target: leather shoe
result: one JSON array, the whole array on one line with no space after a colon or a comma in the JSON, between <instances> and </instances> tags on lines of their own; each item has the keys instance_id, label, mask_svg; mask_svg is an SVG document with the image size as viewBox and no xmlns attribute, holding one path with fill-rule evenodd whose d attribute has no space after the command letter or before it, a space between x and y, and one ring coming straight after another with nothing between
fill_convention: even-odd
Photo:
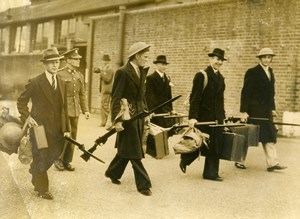
<instances>
[{"instance_id":1,"label":"leather shoe","mask_svg":"<svg viewBox=\"0 0 300 219\"><path fill-rule=\"evenodd\" d=\"M245 165L241 163L235 162L235 166L240 169L246 169L246 166Z\"/></svg>"},{"instance_id":2,"label":"leather shoe","mask_svg":"<svg viewBox=\"0 0 300 219\"><path fill-rule=\"evenodd\" d=\"M270 167L267 168L268 173L269 172L273 172L275 170L280 170L288 168L286 166L282 166L278 164L277 165Z\"/></svg>"},{"instance_id":3,"label":"leather shoe","mask_svg":"<svg viewBox=\"0 0 300 219\"><path fill-rule=\"evenodd\" d=\"M152 195L152 191L151 193L150 189L141 189L137 191L141 192L140 193L146 196L151 196Z\"/></svg>"},{"instance_id":4,"label":"leather shoe","mask_svg":"<svg viewBox=\"0 0 300 219\"><path fill-rule=\"evenodd\" d=\"M69 163L64 165L64 169L68 170L69 171L75 171L75 167L74 167Z\"/></svg>"},{"instance_id":5,"label":"leather shoe","mask_svg":"<svg viewBox=\"0 0 300 219\"><path fill-rule=\"evenodd\" d=\"M55 160L54 165L55 166L57 170L62 171L64 170L64 166L61 160Z\"/></svg>"},{"instance_id":6,"label":"leather shoe","mask_svg":"<svg viewBox=\"0 0 300 219\"><path fill-rule=\"evenodd\" d=\"M44 198L42 199L52 200L53 199L53 195L49 192L46 192L42 194L40 193L39 192L39 197Z\"/></svg>"},{"instance_id":7,"label":"leather shoe","mask_svg":"<svg viewBox=\"0 0 300 219\"><path fill-rule=\"evenodd\" d=\"M181 160L179 166L182 172L185 173L186 173L186 166Z\"/></svg>"},{"instance_id":8,"label":"leather shoe","mask_svg":"<svg viewBox=\"0 0 300 219\"><path fill-rule=\"evenodd\" d=\"M210 177L202 177L205 179L209 180L222 182L223 180L223 178L219 176L214 178Z\"/></svg>"},{"instance_id":9,"label":"leather shoe","mask_svg":"<svg viewBox=\"0 0 300 219\"><path fill-rule=\"evenodd\" d=\"M113 184L117 184L118 185L122 183L117 179L113 177L106 173L105 172L105 176L109 178L110 178L110 179Z\"/></svg>"}]
</instances>

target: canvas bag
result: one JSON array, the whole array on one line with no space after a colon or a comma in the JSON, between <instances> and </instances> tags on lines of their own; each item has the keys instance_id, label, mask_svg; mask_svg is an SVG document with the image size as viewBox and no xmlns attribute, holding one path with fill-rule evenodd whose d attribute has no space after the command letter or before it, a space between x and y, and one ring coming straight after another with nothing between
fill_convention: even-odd
<instances>
[{"instance_id":1,"label":"canvas bag","mask_svg":"<svg viewBox=\"0 0 300 219\"><path fill-rule=\"evenodd\" d=\"M18 149L18 158L22 164L24 164L29 165L32 160L32 145L30 140L30 136L29 132L30 128L28 128L26 133L22 138L20 141L20 145ZM23 131L24 133L26 129L28 124L29 118L30 117L28 117L23 127Z\"/></svg>"}]
</instances>

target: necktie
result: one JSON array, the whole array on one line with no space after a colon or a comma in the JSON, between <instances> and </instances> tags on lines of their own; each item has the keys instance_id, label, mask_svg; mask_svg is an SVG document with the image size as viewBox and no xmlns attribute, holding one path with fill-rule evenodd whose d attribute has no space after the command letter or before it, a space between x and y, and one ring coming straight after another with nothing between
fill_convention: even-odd
<instances>
[{"instance_id":1,"label":"necktie","mask_svg":"<svg viewBox=\"0 0 300 219\"><path fill-rule=\"evenodd\" d=\"M54 91L56 89L55 82L55 77L56 76L52 75L52 87Z\"/></svg>"}]
</instances>

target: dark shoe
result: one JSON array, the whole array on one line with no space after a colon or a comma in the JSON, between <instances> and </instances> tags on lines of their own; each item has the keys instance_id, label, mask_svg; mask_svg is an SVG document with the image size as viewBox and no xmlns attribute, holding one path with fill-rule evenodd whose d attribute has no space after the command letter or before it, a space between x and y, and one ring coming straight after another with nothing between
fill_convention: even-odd
<instances>
[{"instance_id":1,"label":"dark shoe","mask_svg":"<svg viewBox=\"0 0 300 219\"><path fill-rule=\"evenodd\" d=\"M269 172L273 172L275 170L280 170L288 168L285 166L280 166L279 164L271 167L268 167L267 170Z\"/></svg>"},{"instance_id":2,"label":"dark shoe","mask_svg":"<svg viewBox=\"0 0 300 219\"><path fill-rule=\"evenodd\" d=\"M55 166L57 170L62 171L65 169L63 164L61 160L55 160L54 165Z\"/></svg>"},{"instance_id":3,"label":"dark shoe","mask_svg":"<svg viewBox=\"0 0 300 219\"><path fill-rule=\"evenodd\" d=\"M208 177L202 177L205 179L215 181L219 181L219 182L223 181L223 178L219 176L214 178Z\"/></svg>"},{"instance_id":4,"label":"dark shoe","mask_svg":"<svg viewBox=\"0 0 300 219\"><path fill-rule=\"evenodd\" d=\"M246 166L245 165L241 163L235 162L235 166L240 169L246 169Z\"/></svg>"},{"instance_id":5,"label":"dark shoe","mask_svg":"<svg viewBox=\"0 0 300 219\"><path fill-rule=\"evenodd\" d=\"M105 172L105 176L109 178L110 178L110 179L113 184L117 184L118 185L122 183L117 179L113 177L106 173Z\"/></svg>"},{"instance_id":6,"label":"dark shoe","mask_svg":"<svg viewBox=\"0 0 300 219\"><path fill-rule=\"evenodd\" d=\"M72 165L68 163L69 164L65 164L64 166L64 170L65 169L69 171L75 171L75 169Z\"/></svg>"},{"instance_id":7,"label":"dark shoe","mask_svg":"<svg viewBox=\"0 0 300 219\"><path fill-rule=\"evenodd\" d=\"M42 194L40 193L39 192L39 197L44 198L42 199L52 200L53 199L53 195L49 192L46 192Z\"/></svg>"},{"instance_id":8,"label":"dark shoe","mask_svg":"<svg viewBox=\"0 0 300 219\"><path fill-rule=\"evenodd\" d=\"M152 195L152 191L151 193L150 189L141 189L137 191L141 192L140 193L146 196L151 196Z\"/></svg>"},{"instance_id":9,"label":"dark shoe","mask_svg":"<svg viewBox=\"0 0 300 219\"><path fill-rule=\"evenodd\" d=\"M181 160L179 166L182 172L185 173L186 173L186 166Z\"/></svg>"}]
</instances>

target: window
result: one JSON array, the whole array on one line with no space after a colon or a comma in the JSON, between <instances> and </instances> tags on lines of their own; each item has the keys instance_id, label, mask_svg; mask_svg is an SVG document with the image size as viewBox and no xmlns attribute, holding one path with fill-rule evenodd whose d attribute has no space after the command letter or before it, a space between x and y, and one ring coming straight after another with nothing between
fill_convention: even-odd
<instances>
[{"instance_id":1,"label":"window","mask_svg":"<svg viewBox=\"0 0 300 219\"><path fill-rule=\"evenodd\" d=\"M19 26L14 29L14 38L12 48L12 52L22 53L26 52L25 51L26 40L27 26L23 25L24 26Z\"/></svg>"},{"instance_id":2,"label":"window","mask_svg":"<svg viewBox=\"0 0 300 219\"><path fill-rule=\"evenodd\" d=\"M76 30L76 19L74 18L70 19L66 19L61 21L60 28L58 43L62 45L66 45L68 39L74 39Z\"/></svg>"},{"instance_id":3,"label":"window","mask_svg":"<svg viewBox=\"0 0 300 219\"><path fill-rule=\"evenodd\" d=\"M6 33L6 29L4 28L0 28L0 54L4 52L5 52L5 39L6 35L5 37Z\"/></svg>"},{"instance_id":4,"label":"window","mask_svg":"<svg viewBox=\"0 0 300 219\"><path fill-rule=\"evenodd\" d=\"M43 22L45 23L40 23L36 25L33 27L32 40L33 43L32 48L34 50L43 50L47 48L48 46L49 34L49 22Z\"/></svg>"}]
</instances>

